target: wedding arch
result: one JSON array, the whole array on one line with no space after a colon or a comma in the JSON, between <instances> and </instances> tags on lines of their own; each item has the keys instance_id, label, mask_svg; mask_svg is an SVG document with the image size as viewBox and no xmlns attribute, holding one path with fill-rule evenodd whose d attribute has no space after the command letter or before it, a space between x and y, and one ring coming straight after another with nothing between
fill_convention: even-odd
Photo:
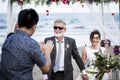
<instances>
[{"instance_id":1,"label":"wedding arch","mask_svg":"<svg viewBox=\"0 0 120 80\"><path fill-rule=\"evenodd\" d=\"M54 3L58 6L62 4L67 5L73 10L73 13L75 9L76 10L75 8L70 6L70 5L79 4L80 4L83 8L85 4L89 9L89 10L92 14L91 16L95 19L98 24L99 28L98 26L98 29L101 29L104 36L104 40L105 38L109 38L114 44L115 45L117 45L119 43L120 45L120 39L115 41L116 40L113 40L112 36L108 34L111 32L107 30L107 27L109 27L105 24L109 23L107 22L112 23L111 26L114 26L115 32L116 30L117 35L120 35L120 28L119 28L120 26L116 25L115 21L114 21L109 8L111 3L118 4L120 1L118 0L1 0L4 2L8 1L7 2L8 5L7 10L7 26L10 26L7 28L7 32L6 34L8 34L10 32L14 31L14 26L16 22L13 17L14 15L14 9L17 7L13 8L13 6L19 6L19 8L16 8L20 10L26 5L29 4L31 4L29 5L34 4L34 6L38 6L40 5L42 6L47 5L48 7L52 5ZM96 7L100 7L97 9L100 9L99 13L101 14L95 15L96 11L94 9L96 8L92 6L96 5L98 6ZM107 16L109 16L109 17L108 21L105 20L104 15L104 11L107 10ZM96 26L87 27L88 25L90 26L90 24L86 25L87 24L83 24L86 28L90 29L94 29L95 27ZM83 19L79 18L82 23L85 23L86 20L82 18ZM77 15L76 15L76 16L80 17ZM106 5L103 5L104 4ZM119 14L120 16L120 13Z\"/></svg>"},{"instance_id":2,"label":"wedding arch","mask_svg":"<svg viewBox=\"0 0 120 80\"><path fill-rule=\"evenodd\" d=\"M81 7L83 8L87 6L91 14L91 15L94 19L98 25L97 29L101 30L102 34L104 35L104 39L109 38L114 44L115 45L120 45L120 35L119 37L120 33L120 24L119 22L117 26L113 18L114 15L115 14L110 11L111 2L112 3L119 5L119 12L120 10L120 6L119 2L120 2L119 0L2 0L4 4L6 1L7 5L7 27L6 36L9 33L14 31L14 26L16 22L16 19L14 19L14 12L15 10L19 11L24 8L25 5L29 4L31 4L29 5L34 4L34 6L38 6L40 5L42 6L47 5L48 9L51 5L52 7L52 4L56 4L56 6L58 6L62 4L67 5L71 8L73 12L76 10L77 10ZM74 15L77 16L82 25L84 25L86 29L92 30L97 27L96 26L92 26L92 25L88 23L89 24L83 24L86 23L86 19L85 18L78 15ZM113 37L115 36L108 34L111 33L111 32L106 28L110 26L106 25L109 23L110 24L112 29L114 29L115 32L112 32L117 34L119 38L119 40L113 40ZM94 6L95 5L97 5L97 9L99 9L99 14L95 15L97 12ZM107 12L107 16L109 16L106 21L104 14L105 10ZM79 4L81 6L74 7L74 3L75 4ZM120 11L119 13L119 18L120 16ZM49 12L47 9L46 12ZM73 6L69 6L72 5L73 5ZM92 20L91 21L92 23Z\"/></svg>"}]
</instances>

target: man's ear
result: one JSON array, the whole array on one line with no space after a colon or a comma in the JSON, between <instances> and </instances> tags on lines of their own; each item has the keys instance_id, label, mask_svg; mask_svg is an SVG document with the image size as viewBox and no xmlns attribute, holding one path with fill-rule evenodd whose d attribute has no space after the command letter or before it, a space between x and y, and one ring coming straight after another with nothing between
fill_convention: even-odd
<instances>
[{"instance_id":1,"label":"man's ear","mask_svg":"<svg viewBox=\"0 0 120 80\"><path fill-rule=\"evenodd\" d=\"M36 26L35 24L32 28L32 30L34 30L35 32L36 28Z\"/></svg>"},{"instance_id":2,"label":"man's ear","mask_svg":"<svg viewBox=\"0 0 120 80\"><path fill-rule=\"evenodd\" d=\"M64 32L66 32L66 28L65 27Z\"/></svg>"}]
</instances>

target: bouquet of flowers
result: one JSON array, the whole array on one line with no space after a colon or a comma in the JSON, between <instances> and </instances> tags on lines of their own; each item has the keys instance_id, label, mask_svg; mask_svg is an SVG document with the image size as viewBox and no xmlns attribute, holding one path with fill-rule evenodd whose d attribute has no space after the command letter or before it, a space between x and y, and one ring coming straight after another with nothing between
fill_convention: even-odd
<instances>
[{"instance_id":1,"label":"bouquet of flowers","mask_svg":"<svg viewBox=\"0 0 120 80\"><path fill-rule=\"evenodd\" d=\"M98 72L93 74L97 74L95 76L97 80L102 80L102 79L104 75L104 73L109 72L110 72L110 69L118 67L116 68L120 68L120 62L119 64L120 60L119 62L119 56L112 56L109 54L103 54L101 50L98 52L96 52L94 53L96 57L96 59L94 63L94 68L97 68L98 70ZM93 73L92 71L91 74Z\"/></svg>"}]
</instances>

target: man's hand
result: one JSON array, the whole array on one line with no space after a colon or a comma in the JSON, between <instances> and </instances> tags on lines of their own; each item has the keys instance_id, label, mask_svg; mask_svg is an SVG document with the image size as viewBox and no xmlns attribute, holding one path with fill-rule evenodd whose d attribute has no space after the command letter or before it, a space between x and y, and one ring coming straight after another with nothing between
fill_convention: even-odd
<instances>
[{"instance_id":1,"label":"man's hand","mask_svg":"<svg viewBox=\"0 0 120 80\"><path fill-rule=\"evenodd\" d=\"M43 53L46 54L51 53L52 50L54 45L53 42L54 41L48 40L46 44L42 42L39 42L39 44Z\"/></svg>"},{"instance_id":2,"label":"man's hand","mask_svg":"<svg viewBox=\"0 0 120 80\"><path fill-rule=\"evenodd\" d=\"M39 44L41 47L42 52L43 52L47 62L45 63L47 64L39 68L45 73L48 73L50 69L51 65L51 60L50 55L52 50L54 46L53 41L49 40L48 40L46 44L42 42L39 43Z\"/></svg>"},{"instance_id":3,"label":"man's hand","mask_svg":"<svg viewBox=\"0 0 120 80\"><path fill-rule=\"evenodd\" d=\"M43 45L43 50L45 54L51 53L52 50L54 46L53 41L49 40L48 40L46 44Z\"/></svg>"},{"instance_id":4,"label":"man's hand","mask_svg":"<svg viewBox=\"0 0 120 80\"><path fill-rule=\"evenodd\" d=\"M89 80L88 76L86 75L88 74L81 74L82 79L85 80Z\"/></svg>"},{"instance_id":5,"label":"man's hand","mask_svg":"<svg viewBox=\"0 0 120 80\"><path fill-rule=\"evenodd\" d=\"M44 54L44 46L43 48L44 44L41 40L39 43L39 44L42 51Z\"/></svg>"}]
</instances>

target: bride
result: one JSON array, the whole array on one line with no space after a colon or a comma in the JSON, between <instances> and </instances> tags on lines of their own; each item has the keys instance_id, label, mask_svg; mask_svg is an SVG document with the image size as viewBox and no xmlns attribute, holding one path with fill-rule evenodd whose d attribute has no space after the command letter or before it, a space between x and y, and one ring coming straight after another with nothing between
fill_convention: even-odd
<instances>
[{"instance_id":1,"label":"bride","mask_svg":"<svg viewBox=\"0 0 120 80\"><path fill-rule=\"evenodd\" d=\"M90 36L91 46L85 46L82 51L82 59L85 65L87 70L94 70L94 71L96 70L92 68L94 68L94 65L91 64L95 61L96 58L94 54L92 53L98 52L100 49L102 52L102 53L106 54L106 49L104 47L100 47L99 44L101 37L100 32L97 30L95 30L91 32ZM87 74L89 78L89 80L98 80L95 78L95 74L93 74L87 73ZM106 72L104 76L103 75L103 80L108 80L108 75ZM82 80L81 77L82 76L78 76L76 80Z\"/></svg>"}]
</instances>

